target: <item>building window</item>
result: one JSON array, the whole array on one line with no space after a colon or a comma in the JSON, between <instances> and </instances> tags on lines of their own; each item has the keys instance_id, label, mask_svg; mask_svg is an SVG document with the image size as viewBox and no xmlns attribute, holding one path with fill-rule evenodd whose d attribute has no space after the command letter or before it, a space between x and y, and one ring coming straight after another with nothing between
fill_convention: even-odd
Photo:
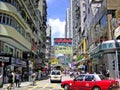
<instances>
[{"instance_id":1,"label":"building window","mask_svg":"<svg viewBox=\"0 0 120 90\"><path fill-rule=\"evenodd\" d=\"M9 24L10 19L9 21L9 17L10 16L6 15L6 24Z\"/></svg>"},{"instance_id":2,"label":"building window","mask_svg":"<svg viewBox=\"0 0 120 90\"><path fill-rule=\"evenodd\" d=\"M2 20L2 16L0 14L0 24Z\"/></svg>"},{"instance_id":3,"label":"building window","mask_svg":"<svg viewBox=\"0 0 120 90\"><path fill-rule=\"evenodd\" d=\"M8 53L8 47L9 46L5 45L5 53Z\"/></svg>"},{"instance_id":4,"label":"building window","mask_svg":"<svg viewBox=\"0 0 120 90\"><path fill-rule=\"evenodd\" d=\"M102 31L107 25L107 15L106 14L101 18L100 22L101 28Z\"/></svg>"},{"instance_id":5,"label":"building window","mask_svg":"<svg viewBox=\"0 0 120 90\"><path fill-rule=\"evenodd\" d=\"M5 23L5 15L3 15L3 19L2 23Z\"/></svg>"},{"instance_id":6,"label":"building window","mask_svg":"<svg viewBox=\"0 0 120 90\"><path fill-rule=\"evenodd\" d=\"M22 58L22 52L21 51L17 49L16 52L16 57L18 58Z\"/></svg>"},{"instance_id":7,"label":"building window","mask_svg":"<svg viewBox=\"0 0 120 90\"><path fill-rule=\"evenodd\" d=\"M9 25L15 28L16 31L20 33L24 38L25 36L25 31L22 27L13 17L6 14L4 14L0 13L0 23L4 24Z\"/></svg>"},{"instance_id":8,"label":"building window","mask_svg":"<svg viewBox=\"0 0 120 90\"><path fill-rule=\"evenodd\" d=\"M9 47L9 53L13 55L14 57L14 53L13 48Z\"/></svg>"},{"instance_id":9,"label":"building window","mask_svg":"<svg viewBox=\"0 0 120 90\"><path fill-rule=\"evenodd\" d=\"M18 6L17 0L0 0L1 1L3 1L7 3L11 4L17 8Z\"/></svg>"},{"instance_id":10,"label":"building window","mask_svg":"<svg viewBox=\"0 0 120 90\"><path fill-rule=\"evenodd\" d=\"M19 52L17 50L16 55L16 57L19 58Z\"/></svg>"}]
</instances>

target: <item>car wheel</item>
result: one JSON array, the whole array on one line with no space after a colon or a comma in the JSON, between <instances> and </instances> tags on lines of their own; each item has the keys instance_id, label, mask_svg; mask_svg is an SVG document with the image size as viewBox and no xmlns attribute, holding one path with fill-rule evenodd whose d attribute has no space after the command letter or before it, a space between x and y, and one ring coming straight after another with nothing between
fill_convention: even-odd
<instances>
[{"instance_id":1,"label":"car wheel","mask_svg":"<svg viewBox=\"0 0 120 90\"><path fill-rule=\"evenodd\" d=\"M102 90L98 87L95 87L91 90Z\"/></svg>"},{"instance_id":2,"label":"car wheel","mask_svg":"<svg viewBox=\"0 0 120 90\"><path fill-rule=\"evenodd\" d=\"M64 90L70 90L69 86L67 85L65 85L64 88Z\"/></svg>"}]
</instances>

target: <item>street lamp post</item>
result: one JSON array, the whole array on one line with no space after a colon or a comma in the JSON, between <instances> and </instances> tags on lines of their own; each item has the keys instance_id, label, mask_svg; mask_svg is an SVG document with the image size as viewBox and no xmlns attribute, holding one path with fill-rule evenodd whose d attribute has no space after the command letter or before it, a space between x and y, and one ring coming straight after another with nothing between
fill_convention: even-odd
<instances>
[{"instance_id":1,"label":"street lamp post","mask_svg":"<svg viewBox=\"0 0 120 90\"><path fill-rule=\"evenodd\" d=\"M118 55L117 44L117 40L115 38L115 45L116 49L115 53L116 57L115 62L115 70L116 78L119 78L119 74L118 63Z\"/></svg>"}]
</instances>

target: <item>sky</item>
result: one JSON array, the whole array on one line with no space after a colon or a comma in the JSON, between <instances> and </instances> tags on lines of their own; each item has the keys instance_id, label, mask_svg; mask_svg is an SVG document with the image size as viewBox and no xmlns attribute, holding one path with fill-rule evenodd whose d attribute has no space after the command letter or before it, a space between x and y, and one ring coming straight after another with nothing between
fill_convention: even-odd
<instances>
[{"instance_id":1,"label":"sky","mask_svg":"<svg viewBox=\"0 0 120 90\"><path fill-rule=\"evenodd\" d=\"M48 23L51 27L52 33L52 46L53 44L53 39L56 38L64 38L65 34L65 23L66 15L66 11L69 6L69 0L46 0L47 2L47 25Z\"/></svg>"}]
</instances>

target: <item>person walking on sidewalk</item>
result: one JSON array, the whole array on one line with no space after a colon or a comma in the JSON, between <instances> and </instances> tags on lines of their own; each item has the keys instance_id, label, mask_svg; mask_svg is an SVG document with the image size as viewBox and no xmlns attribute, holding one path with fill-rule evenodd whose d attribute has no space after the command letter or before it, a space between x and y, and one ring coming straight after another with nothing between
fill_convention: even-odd
<instances>
[{"instance_id":1,"label":"person walking on sidewalk","mask_svg":"<svg viewBox=\"0 0 120 90\"><path fill-rule=\"evenodd\" d=\"M11 70L8 75L8 82L10 83L7 88L8 90L12 89L10 88L13 87L13 76Z\"/></svg>"},{"instance_id":2,"label":"person walking on sidewalk","mask_svg":"<svg viewBox=\"0 0 120 90\"><path fill-rule=\"evenodd\" d=\"M35 85L36 73L34 72L31 77L32 77L32 85Z\"/></svg>"},{"instance_id":3,"label":"person walking on sidewalk","mask_svg":"<svg viewBox=\"0 0 120 90\"><path fill-rule=\"evenodd\" d=\"M17 72L15 76L16 87L20 87L20 74Z\"/></svg>"},{"instance_id":4,"label":"person walking on sidewalk","mask_svg":"<svg viewBox=\"0 0 120 90\"><path fill-rule=\"evenodd\" d=\"M15 73L16 72L12 71L13 79L13 86L15 82Z\"/></svg>"},{"instance_id":5,"label":"person walking on sidewalk","mask_svg":"<svg viewBox=\"0 0 120 90\"><path fill-rule=\"evenodd\" d=\"M42 73L40 69L38 72L38 80L40 80L42 75Z\"/></svg>"},{"instance_id":6,"label":"person walking on sidewalk","mask_svg":"<svg viewBox=\"0 0 120 90\"><path fill-rule=\"evenodd\" d=\"M109 78L110 80L110 73L108 69L106 75L108 80Z\"/></svg>"}]
</instances>

